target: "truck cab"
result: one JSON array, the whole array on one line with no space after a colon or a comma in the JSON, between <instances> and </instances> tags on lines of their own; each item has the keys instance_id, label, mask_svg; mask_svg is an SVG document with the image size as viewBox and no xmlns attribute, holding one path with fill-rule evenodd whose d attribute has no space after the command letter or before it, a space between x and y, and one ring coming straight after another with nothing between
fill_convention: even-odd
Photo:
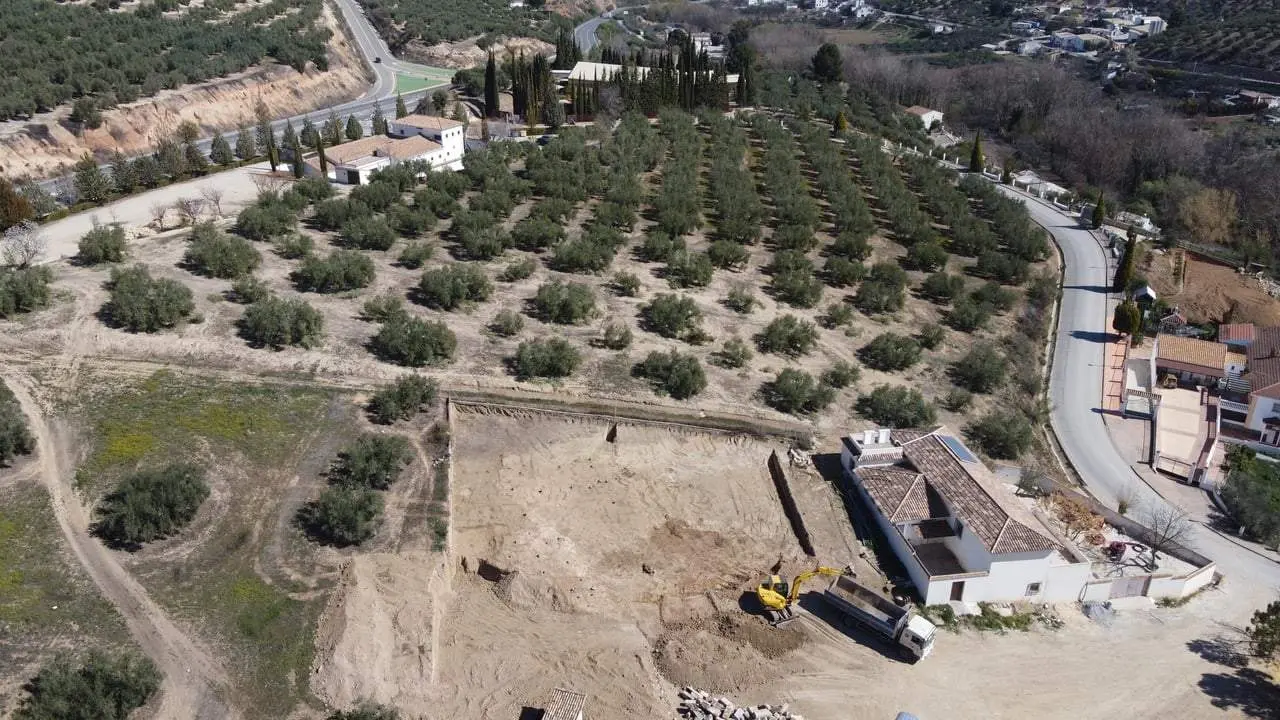
<instances>
[{"instance_id":1,"label":"truck cab","mask_svg":"<svg viewBox=\"0 0 1280 720\"><path fill-rule=\"evenodd\" d=\"M935 626L927 619L919 615L912 613L899 638L900 645L912 656L913 660L921 659L929 655L932 651L937 630Z\"/></svg>"}]
</instances>

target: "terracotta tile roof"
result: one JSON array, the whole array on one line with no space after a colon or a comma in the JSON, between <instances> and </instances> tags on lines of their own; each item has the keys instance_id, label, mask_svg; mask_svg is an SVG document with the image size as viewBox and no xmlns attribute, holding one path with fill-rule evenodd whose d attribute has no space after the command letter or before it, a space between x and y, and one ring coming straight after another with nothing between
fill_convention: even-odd
<instances>
[{"instance_id":1,"label":"terracotta tile roof","mask_svg":"<svg viewBox=\"0 0 1280 720\"><path fill-rule=\"evenodd\" d=\"M1254 342L1250 344L1247 354L1247 369L1242 378L1248 382L1253 393L1274 398L1280 398L1280 371L1280 327L1256 327Z\"/></svg>"},{"instance_id":2,"label":"terracotta tile roof","mask_svg":"<svg viewBox=\"0 0 1280 720\"><path fill-rule=\"evenodd\" d=\"M420 136L413 136L405 139L393 141L387 148L385 154L397 160L403 160L417 158L443 148L443 146L427 138Z\"/></svg>"},{"instance_id":3,"label":"terracotta tile roof","mask_svg":"<svg viewBox=\"0 0 1280 720\"><path fill-rule=\"evenodd\" d=\"M1176 362L1216 370L1220 376L1224 371L1227 349L1225 344L1172 335L1160 335L1157 340L1157 364L1162 361Z\"/></svg>"},{"instance_id":4,"label":"terracotta tile roof","mask_svg":"<svg viewBox=\"0 0 1280 720\"><path fill-rule=\"evenodd\" d=\"M462 127L464 125L459 121L448 118L417 114L413 114L397 119L390 121L397 124L421 129L434 130L444 130Z\"/></svg>"},{"instance_id":5,"label":"terracotta tile roof","mask_svg":"<svg viewBox=\"0 0 1280 720\"><path fill-rule=\"evenodd\" d=\"M1253 341L1255 337L1255 326L1250 323L1221 324L1218 329L1218 338L1220 342L1229 343L1248 343Z\"/></svg>"},{"instance_id":6,"label":"terracotta tile roof","mask_svg":"<svg viewBox=\"0 0 1280 720\"><path fill-rule=\"evenodd\" d=\"M923 484L918 482L921 477L920 473L896 467L873 467L858 469L857 475L867 493L883 515L895 522L906 522L929 518L926 501L923 515L912 515L913 511L919 511L918 503L914 501L909 504L904 502L915 487Z\"/></svg>"},{"instance_id":7,"label":"terracotta tile roof","mask_svg":"<svg viewBox=\"0 0 1280 720\"><path fill-rule=\"evenodd\" d=\"M906 109L906 113L918 116L923 116L923 115L934 111L929 108L918 106L911 106Z\"/></svg>"},{"instance_id":8,"label":"terracotta tile roof","mask_svg":"<svg viewBox=\"0 0 1280 720\"><path fill-rule=\"evenodd\" d=\"M334 165L345 165L366 157L388 157L400 160L415 158L441 148L442 146L426 138L419 136L400 139L377 135L324 149L326 157Z\"/></svg>"},{"instance_id":9,"label":"terracotta tile roof","mask_svg":"<svg viewBox=\"0 0 1280 720\"><path fill-rule=\"evenodd\" d=\"M1228 352L1226 355L1226 363L1230 365L1247 366L1247 355L1243 353L1233 352Z\"/></svg>"}]
</instances>

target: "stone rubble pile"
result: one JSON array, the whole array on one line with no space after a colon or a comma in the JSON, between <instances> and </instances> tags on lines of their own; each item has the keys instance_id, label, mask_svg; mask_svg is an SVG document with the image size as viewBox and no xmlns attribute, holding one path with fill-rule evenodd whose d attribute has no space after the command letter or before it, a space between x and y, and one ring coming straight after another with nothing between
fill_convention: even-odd
<instances>
[{"instance_id":1,"label":"stone rubble pile","mask_svg":"<svg viewBox=\"0 0 1280 720\"><path fill-rule=\"evenodd\" d=\"M759 705L752 707L739 707L726 698L714 696L707 692L684 686L679 693L681 701L678 711L680 717L695 720L804 720L802 715L790 712L787 704L774 706L768 705Z\"/></svg>"}]
</instances>

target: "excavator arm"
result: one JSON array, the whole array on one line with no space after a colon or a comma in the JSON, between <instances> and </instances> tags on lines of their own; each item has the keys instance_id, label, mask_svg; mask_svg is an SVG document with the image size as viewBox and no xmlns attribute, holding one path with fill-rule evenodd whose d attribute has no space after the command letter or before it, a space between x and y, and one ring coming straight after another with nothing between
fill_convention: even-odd
<instances>
[{"instance_id":1,"label":"excavator arm","mask_svg":"<svg viewBox=\"0 0 1280 720\"><path fill-rule=\"evenodd\" d=\"M801 586L806 581L816 576L836 576L843 575L844 571L840 569L822 566L819 566L813 570L802 573L798 575L793 579L789 595L786 602L787 606L793 605L798 598Z\"/></svg>"}]
</instances>

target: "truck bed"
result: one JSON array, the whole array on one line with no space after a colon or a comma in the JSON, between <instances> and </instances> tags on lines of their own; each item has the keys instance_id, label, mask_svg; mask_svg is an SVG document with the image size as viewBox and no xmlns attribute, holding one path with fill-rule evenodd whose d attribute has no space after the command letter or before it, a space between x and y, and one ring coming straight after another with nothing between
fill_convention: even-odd
<instances>
[{"instance_id":1,"label":"truck bed","mask_svg":"<svg viewBox=\"0 0 1280 720\"><path fill-rule=\"evenodd\" d=\"M852 612L861 616L863 620L877 622L892 632L907 612L890 601L859 585L852 579L842 576L834 579L825 592L833 603L847 612Z\"/></svg>"}]
</instances>

